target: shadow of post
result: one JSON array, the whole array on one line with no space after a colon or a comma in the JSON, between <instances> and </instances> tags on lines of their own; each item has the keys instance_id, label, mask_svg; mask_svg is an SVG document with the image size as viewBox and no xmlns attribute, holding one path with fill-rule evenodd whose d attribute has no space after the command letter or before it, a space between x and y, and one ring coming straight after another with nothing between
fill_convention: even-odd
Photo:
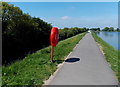
<instances>
[{"instance_id":1,"label":"shadow of post","mask_svg":"<svg viewBox=\"0 0 120 87\"><path fill-rule=\"evenodd\" d=\"M75 62L80 61L80 58L69 58L64 61L66 62L72 63Z\"/></svg>"},{"instance_id":2,"label":"shadow of post","mask_svg":"<svg viewBox=\"0 0 120 87\"><path fill-rule=\"evenodd\" d=\"M74 63L75 62L80 61L80 58L69 58L65 60L54 60L54 62L59 63L57 64L64 62Z\"/></svg>"}]
</instances>

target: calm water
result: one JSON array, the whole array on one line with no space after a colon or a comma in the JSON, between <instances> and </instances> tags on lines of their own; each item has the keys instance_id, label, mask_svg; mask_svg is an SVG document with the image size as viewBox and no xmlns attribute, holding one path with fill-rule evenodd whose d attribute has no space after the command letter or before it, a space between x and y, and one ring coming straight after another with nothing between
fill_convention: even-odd
<instances>
[{"instance_id":1,"label":"calm water","mask_svg":"<svg viewBox=\"0 0 120 87\"><path fill-rule=\"evenodd\" d=\"M119 45L118 47L118 42L120 45L120 38L117 37L120 37L120 32L98 32L97 35L103 39L105 41L116 49L119 49L120 50L119 46L120 47Z\"/></svg>"}]
</instances>

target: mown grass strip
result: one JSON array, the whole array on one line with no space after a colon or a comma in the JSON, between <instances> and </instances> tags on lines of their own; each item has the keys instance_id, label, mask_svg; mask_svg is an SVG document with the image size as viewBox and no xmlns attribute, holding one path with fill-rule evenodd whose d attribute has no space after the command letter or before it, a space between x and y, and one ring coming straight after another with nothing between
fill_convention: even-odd
<instances>
[{"instance_id":1,"label":"mown grass strip","mask_svg":"<svg viewBox=\"0 0 120 87\"><path fill-rule=\"evenodd\" d=\"M110 45L99 37L94 33L92 33L93 36L96 42L100 44L101 47L102 45L102 49L105 54L104 54L106 59L109 63L112 69L115 73L120 83L120 71L119 73L120 67L119 66L120 60L118 58L118 54L120 54L120 51L119 51L115 49Z\"/></svg>"},{"instance_id":2,"label":"mown grass strip","mask_svg":"<svg viewBox=\"0 0 120 87\"><path fill-rule=\"evenodd\" d=\"M26 56L23 60L19 60L12 64L8 66L3 66L2 69L2 84L3 86L8 85L42 85L44 80L48 79L49 78L51 74L53 74L57 68L57 64L61 63L59 62L51 63L50 60L50 47L46 47L48 48L45 48L36 52L37 53L30 54ZM56 48L55 46L55 54L54 59L57 60L64 60L65 56L66 56L72 51L75 46L82 38L85 34L86 33L82 33L82 34L77 35L71 38L69 38L65 40L59 42L57 46Z\"/></svg>"}]
</instances>

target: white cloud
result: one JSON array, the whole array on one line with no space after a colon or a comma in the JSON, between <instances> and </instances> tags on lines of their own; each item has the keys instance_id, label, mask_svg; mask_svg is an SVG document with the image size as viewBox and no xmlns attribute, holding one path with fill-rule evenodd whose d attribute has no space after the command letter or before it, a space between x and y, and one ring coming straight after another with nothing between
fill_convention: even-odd
<instances>
[{"instance_id":1,"label":"white cloud","mask_svg":"<svg viewBox=\"0 0 120 87\"><path fill-rule=\"evenodd\" d=\"M69 16L65 16L61 17L61 19L65 20L69 19Z\"/></svg>"}]
</instances>

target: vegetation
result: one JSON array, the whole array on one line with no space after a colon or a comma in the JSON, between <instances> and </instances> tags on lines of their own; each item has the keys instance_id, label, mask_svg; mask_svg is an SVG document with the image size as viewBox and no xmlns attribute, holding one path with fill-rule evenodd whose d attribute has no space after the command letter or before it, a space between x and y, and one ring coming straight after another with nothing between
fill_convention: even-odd
<instances>
[{"instance_id":1,"label":"vegetation","mask_svg":"<svg viewBox=\"0 0 120 87\"><path fill-rule=\"evenodd\" d=\"M3 86L10 85L42 85L44 80L48 79L51 74L53 74L53 73L56 69L57 68L57 64L61 63L64 59L66 55L67 56L72 50L75 46L82 38L85 34L85 33L81 34L80 34L73 37L59 42L57 46L56 48L55 46L55 53L54 57L56 61L55 63L51 63L50 60L50 47L45 48L40 50L35 53L27 55L23 60L19 61L16 62L8 66L3 66L2 71L2 84Z\"/></svg>"},{"instance_id":2,"label":"vegetation","mask_svg":"<svg viewBox=\"0 0 120 87\"><path fill-rule=\"evenodd\" d=\"M88 31L86 28L81 28L75 27L73 28L69 28L59 29L59 40L63 40L67 38L71 37L77 34L82 33Z\"/></svg>"},{"instance_id":3,"label":"vegetation","mask_svg":"<svg viewBox=\"0 0 120 87\"><path fill-rule=\"evenodd\" d=\"M114 31L116 31L120 32L120 29L118 28Z\"/></svg>"},{"instance_id":4,"label":"vegetation","mask_svg":"<svg viewBox=\"0 0 120 87\"><path fill-rule=\"evenodd\" d=\"M51 25L38 18L33 18L28 14L23 13L22 10L21 11L19 7L14 7L14 5L10 5L4 2L2 2L2 34L3 50L3 56L2 54L3 60L3 64L6 63L7 63L16 59L20 59L21 56L22 58L24 54L29 54L27 53L32 52L41 48L45 47L49 45L49 38L50 30L52 27Z\"/></svg>"},{"instance_id":5,"label":"vegetation","mask_svg":"<svg viewBox=\"0 0 120 87\"><path fill-rule=\"evenodd\" d=\"M115 29L112 27L106 27L101 30L100 28L91 28L88 30L97 31L95 32L103 31L114 32L115 31L116 32L120 32L120 29L119 28Z\"/></svg>"},{"instance_id":6,"label":"vegetation","mask_svg":"<svg viewBox=\"0 0 120 87\"><path fill-rule=\"evenodd\" d=\"M109 63L110 64L112 69L115 73L120 83L120 71L119 73L120 69L119 64L120 64L120 60L118 58L118 54L120 54L120 51L119 51L115 49L107 43L104 41L94 33L92 33L93 36L96 42L100 44L102 47L102 49L105 54L104 54L106 58L106 59Z\"/></svg>"},{"instance_id":7,"label":"vegetation","mask_svg":"<svg viewBox=\"0 0 120 87\"><path fill-rule=\"evenodd\" d=\"M92 28L89 30L96 31L100 31L100 28Z\"/></svg>"},{"instance_id":8,"label":"vegetation","mask_svg":"<svg viewBox=\"0 0 120 87\"><path fill-rule=\"evenodd\" d=\"M119 32L120 30L119 28L115 29L112 27L108 28L110 27L104 27L106 28L102 29L102 31L110 31L108 32L113 31L111 32L115 31Z\"/></svg>"},{"instance_id":9,"label":"vegetation","mask_svg":"<svg viewBox=\"0 0 120 87\"><path fill-rule=\"evenodd\" d=\"M0 87L2 86L2 67L0 65Z\"/></svg>"},{"instance_id":10,"label":"vegetation","mask_svg":"<svg viewBox=\"0 0 120 87\"><path fill-rule=\"evenodd\" d=\"M41 18L32 17L28 14L23 13L20 9L19 7L15 7L14 5L9 4L5 2L2 2L2 28L3 28L2 32L3 52L2 56L3 60L3 64L9 65L8 64L10 63L23 58L28 54L30 54L40 49L41 49L50 45L49 39L50 33L51 28L52 28L51 24L49 24L40 19ZM86 31L85 29L73 28L75 29L64 29L60 30L60 40L63 40L67 38Z\"/></svg>"}]
</instances>

